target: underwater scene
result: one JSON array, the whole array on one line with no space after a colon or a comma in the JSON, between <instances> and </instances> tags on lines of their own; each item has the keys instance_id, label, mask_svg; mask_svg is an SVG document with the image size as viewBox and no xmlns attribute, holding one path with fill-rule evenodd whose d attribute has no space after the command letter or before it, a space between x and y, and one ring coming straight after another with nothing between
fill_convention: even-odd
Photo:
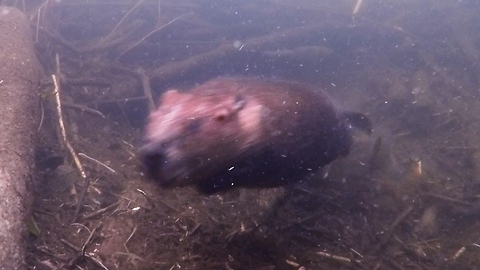
<instances>
[{"instance_id":1,"label":"underwater scene","mask_svg":"<svg viewBox=\"0 0 480 270\"><path fill-rule=\"evenodd\" d=\"M480 269L480 15L480 2L471 0L236 0L0 0L0 6L16 12L23 18L31 40L15 46L0 45L13 51L28 43L32 48L41 68L33 90L35 94L35 164L29 185L31 202L25 207L25 258L18 269L252 269L256 270L323 269Z\"/></svg>"}]
</instances>

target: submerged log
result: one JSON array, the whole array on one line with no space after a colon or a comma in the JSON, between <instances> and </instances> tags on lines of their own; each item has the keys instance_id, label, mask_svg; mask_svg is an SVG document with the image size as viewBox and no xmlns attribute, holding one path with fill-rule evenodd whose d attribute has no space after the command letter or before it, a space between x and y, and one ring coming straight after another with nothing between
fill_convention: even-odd
<instances>
[{"instance_id":1,"label":"submerged log","mask_svg":"<svg viewBox=\"0 0 480 270\"><path fill-rule=\"evenodd\" d=\"M34 167L34 147L38 115L37 86L41 72L41 67L34 51L32 34L29 22L25 14L14 8L4 6L0 6L0 113L1 117L0 126L0 244L0 269L26 269L25 262L25 239L27 226L25 221L29 215L31 194L28 187L31 180Z\"/></svg>"}]
</instances>

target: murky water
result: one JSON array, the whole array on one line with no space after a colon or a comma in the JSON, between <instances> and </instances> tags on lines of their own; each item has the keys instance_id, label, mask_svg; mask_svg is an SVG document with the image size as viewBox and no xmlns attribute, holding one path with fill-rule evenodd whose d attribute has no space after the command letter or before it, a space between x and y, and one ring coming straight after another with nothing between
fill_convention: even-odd
<instances>
[{"instance_id":1,"label":"murky water","mask_svg":"<svg viewBox=\"0 0 480 270\"><path fill-rule=\"evenodd\" d=\"M14 5L29 14L39 59L46 70L42 91L51 91L50 75L56 73L55 54L59 54L61 73L64 78L62 90L69 139L75 150L95 159L81 158L88 178L79 178L71 157L59 146L54 101L45 99L45 123L40 134L39 149L49 149L46 159L64 157L63 165L39 165L32 216L39 230L30 231L28 264L31 269L458 269L477 269L480 262L479 204L480 184L479 117L480 2L472 1L359 1L355 0L329 1L156 1L0 1L6 5ZM149 105L168 89L186 90L217 76L245 76L298 81L314 85L328 93L339 108L363 112L371 119L374 129L372 136L357 133L351 153L296 184L273 189L237 189L207 197L191 188L163 189L145 178L138 154ZM89 113L85 108L97 110L105 117Z\"/></svg>"}]
</instances>

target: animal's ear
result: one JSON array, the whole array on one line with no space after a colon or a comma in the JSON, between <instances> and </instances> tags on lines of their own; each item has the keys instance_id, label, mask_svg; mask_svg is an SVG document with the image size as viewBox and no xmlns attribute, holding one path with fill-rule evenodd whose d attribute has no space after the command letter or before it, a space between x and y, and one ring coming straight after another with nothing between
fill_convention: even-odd
<instances>
[{"instance_id":1,"label":"animal's ear","mask_svg":"<svg viewBox=\"0 0 480 270\"><path fill-rule=\"evenodd\" d=\"M181 93L174 89L175 90L169 90L163 94L160 98L159 104L162 105L170 105L177 104L181 101L183 101L192 95L185 93Z\"/></svg>"},{"instance_id":2,"label":"animal's ear","mask_svg":"<svg viewBox=\"0 0 480 270\"><path fill-rule=\"evenodd\" d=\"M241 110L245 107L246 101L242 95L236 95L232 97L230 106L228 107L224 107L220 108L215 112L214 116L214 120L220 122L221 122L234 116L237 112Z\"/></svg>"},{"instance_id":3,"label":"animal's ear","mask_svg":"<svg viewBox=\"0 0 480 270\"><path fill-rule=\"evenodd\" d=\"M241 110L245 107L246 101L244 97L242 95L238 94L234 97L232 109L233 111L237 112Z\"/></svg>"}]
</instances>

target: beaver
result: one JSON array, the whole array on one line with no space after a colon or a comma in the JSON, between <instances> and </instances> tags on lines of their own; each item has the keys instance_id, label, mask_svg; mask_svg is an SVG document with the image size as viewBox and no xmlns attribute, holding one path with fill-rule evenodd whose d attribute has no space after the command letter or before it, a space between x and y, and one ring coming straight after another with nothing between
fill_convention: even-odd
<instances>
[{"instance_id":1,"label":"beaver","mask_svg":"<svg viewBox=\"0 0 480 270\"><path fill-rule=\"evenodd\" d=\"M296 182L336 159L347 155L352 144L351 127L355 126L370 134L372 128L369 120L364 114L353 112L337 112L331 100L326 93L312 86L297 82L250 78L217 78L195 87L189 91L169 90L161 96L158 109L150 114L145 134L145 145L140 149L148 176L157 181L164 187L174 187L194 185L203 193L209 194L230 189L234 187L276 187Z\"/></svg>"}]
</instances>

